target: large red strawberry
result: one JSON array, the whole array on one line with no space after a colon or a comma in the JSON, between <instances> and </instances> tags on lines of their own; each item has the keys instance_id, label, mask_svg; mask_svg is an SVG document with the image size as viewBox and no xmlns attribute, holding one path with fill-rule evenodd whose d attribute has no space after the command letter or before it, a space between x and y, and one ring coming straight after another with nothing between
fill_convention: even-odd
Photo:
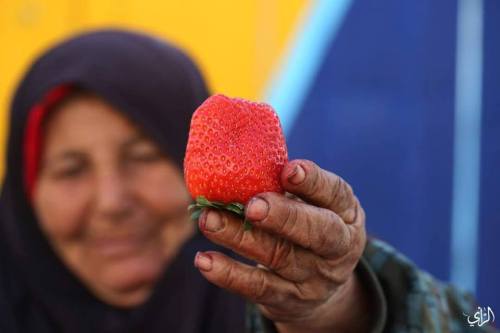
<instances>
[{"instance_id":1,"label":"large red strawberry","mask_svg":"<svg viewBox=\"0 0 500 333\"><path fill-rule=\"evenodd\" d=\"M253 102L237 98L230 98L220 94L209 97L194 113L192 117L190 131L184 163L184 176L190 194L197 200L196 204L189 207L194 210L193 218L197 218L202 208L208 206L229 210L242 215L244 206L252 196L264 192L283 192L280 182L280 174L288 158L284 137L278 117L270 105Z\"/></svg>"}]
</instances>

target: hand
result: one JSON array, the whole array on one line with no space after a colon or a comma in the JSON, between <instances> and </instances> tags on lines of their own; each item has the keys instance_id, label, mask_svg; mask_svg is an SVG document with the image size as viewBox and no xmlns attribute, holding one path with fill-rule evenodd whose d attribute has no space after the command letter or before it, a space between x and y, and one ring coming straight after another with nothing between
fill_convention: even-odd
<instances>
[{"instance_id":1,"label":"hand","mask_svg":"<svg viewBox=\"0 0 500 333\"><path fill-rule=\"evenodd\" d=\"M229 248L237 253L259 263L256 268L234 260L218 252L197 253L195 264L209 281L223 288L239 294L257 304L264 315L274 321L280 332L329 332L333 330L350 331L363 330L358 318L352 319L357 314L366 313L367 297L354 272L366 242L365 214L350 186L338 176L322 169L312 162L305 160L295 160L286 165L280 178L285 190L300 199L295 199L276 193L262 193L253 198L245 209L247 219L252 221L253 229L245 231L241 220L230 213L208 210L200 216L199 225L205 236L214 242Z\"/></svg>"}]
</instances>

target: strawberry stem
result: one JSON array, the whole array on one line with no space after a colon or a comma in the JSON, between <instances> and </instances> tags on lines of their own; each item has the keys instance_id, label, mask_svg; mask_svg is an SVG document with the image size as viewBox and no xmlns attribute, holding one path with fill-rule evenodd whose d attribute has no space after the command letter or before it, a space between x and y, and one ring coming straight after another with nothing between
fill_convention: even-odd
<instances>
[{"instance_id":1,"label":"strawberry stem","mask_svg":"<svg viewBox=\"0 0 500 333\"><path fill-rule=\"evenodd\" d=\"M244 210L244 205L240 203L235 202L227 204L221 202L215 201L211 201L207 199L203 196L197 196L195 203L188 206L188 210L191 214L191 219L197 222L204 208L209 208L228 211L244 219L244 230L250 230L252 226L250 222L246 220Z\"/></svg>"}]
</instances>

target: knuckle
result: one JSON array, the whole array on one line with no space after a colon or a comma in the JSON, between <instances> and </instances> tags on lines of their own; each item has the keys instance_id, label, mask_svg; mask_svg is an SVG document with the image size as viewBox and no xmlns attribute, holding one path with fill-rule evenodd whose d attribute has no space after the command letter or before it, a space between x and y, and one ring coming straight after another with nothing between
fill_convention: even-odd
<instances>
[{"instance_id":1,"label":"knuckle","mask_svg":"<svg viewBox=\"0 0 500 333\"><path fill-rule=\"evenodd\" d=\"M353 195L353 198L351 206L344 210L339 215L345 223L355 225L359 227L364 227L365 221L365 216L366 218L365 212L359 201L357 197Z\"/></svg>"},{"instance_id":2,"label":"knuckle","mask_svg":"<svg viewBox=\"0 0 500 333\"><path fill-rule=\"evenodd\" d=\"M356 222L358 218L358 214L360 207L359 201L355 198L353 205L342 212L340 216L341 216L344 221L349 224Z\"/></svg>"},{"instance_id":3,"label":"knuckle","mask_svg":"<svg viewBox=\"0 0 500 333\"><path fill-rule=\"evenodd\" d=\"M253 282L251 290L251 294L250 297L258 303L264 302L267 298L268 293L269 289L269 283L263 271L259 269L257 269L252 272L250 277Z\"/></svg>"},{"instance_id":4,"label":"knuckle","mask_svg":"<svg viewBox=\"0 0 500 333\"><path fill-rule=\"evenodd\" d=\"M240 226L233 228L228 228L226 229L231 229L229 237L231 244L232 244L237 247L243 247L245 242L246 241L245 236L244 228Z\"/></svg>"},{"instance_id":5,"label":"knuckle","mask_svg":"<svg viewBox=\"0 0 500 333\"><path fill-rule=\"evenodd\" d=\"M328 199L326 197L327 207L331 208L335 208L335 210L346 222L350 223L354 221L354 217L356 214L356 205L357 199L354 195L351 185L347 182L341 177L335 174L331 174L333 179L330 179L328 185L329 183Z\"/></svg>"},{"instance_id":6,"label":"knuckle","mask_svg":"<svg viewBox=\"0 0 500 333\"><path fill-rule=\"evenodd\" d=\"M314 165L314 166L310 168L310 178L308 184L307 182L306 194L309 196L315 196L319 194L317 193L321 193L322 188L321 184L323 183L323 176L318 166Z\"/></svg>"},{"instance_id":7,"label":"knuckle","mask_svg":"<svg viewBox=\"0 0 500 333\"><path fill-rule=\"evenodd\" d=\"M293 247L291 243L283 238L279 238L273 245L269 259L268 266L270 269L278 271L285 269L290 263L288 259L292 255L293 251Z\"/></svg>"},{"instance_id":8,"label":"knuckle","mask_svg":"<svg viewBox=\"0 0 500 333\"><path fill-rule=\"evenodd\" d=\"M278 232L279 234L288 235L293 233L293 229L294 229L297 223L298 217L298 211L296 205L286 205L285 208L284 214L282 214L284 218L277 218L280 220L279 225Z\"/></svg>"},{"instance_id":9,"label":"knuckle","mask_svg":"<svg viewBox=\"0 0 500 333\"><path fill-rule=\"evenodd\" d=\"M332 237L331 226L328 220L326 223L321 223L317 229L316 236L317 234L315 243L314 241L316 248L316 250L321 253L329 252L330 251L332 247L332 243L333 243L331 239Z\"/></svg>"},{"instance_id":10,"label":"knuckle","mask_svg":"<svg viewBox=\"0 0 500 333\"><path fill-rule=\"evenodd\" d=\"M320 279L325 283L333 286L342 284L344 280L343 273L339 275L338 270L334 268L331 264L323 260L318 260L320 261L316 261L315 266L316 271Z\"/></svg>"},{"instance_id":11,"label":"knuckle","mask_svg":"<svg viewBox=\"0 0 500 333\"><path fill-rule=\"evenodd\" d=\"M343 201L338 204L340 205L342 210L346 210L354 206L354 200L353 191L351 185L344 180L340 177L337 177L341 179L340 187L339 192L341 198L345 198L348 200L341 200Z\"/></svg>"},{"instance_id":12,"label":"knuckle","mask_svg":"<svg viewBox=\"0 0 500 333\"><path fill-rule=\"evenodd\" d=\"M306 284L296 284L295 293L295 298L299 301L303 303L314 304L319 304L323 302L327 299L329 295L329 291L323 283L308 283Z\"/></svg>"},{"instance_id":13,"label":"knuckle","mask_svg":"<svg viewBox=\"0 0 500 333\"><path fill-rule=\"evenodd\" d=\"M306 214L306 223L303 224L303 228L305 228L305 232L304 233L305 237L301 237L302 242L301 243L304 248L309 249L314 249L316 248L317 236L318 232L317 227L313 226L314 222L311 219L309 214Z\"/></svg>"},{"instance_id":14,"label":"knuckle","mask_svg":"<svg viewBox=\"0 0 500 333\"><path fill-rule=\"evenodd\" d=\"M311 244L313 244L313 250L319 254L327 256L337 252L336 250L339 245L338 239L340 234L341 236L344 230L338 230L344 226L338 219L339 219L337 215L331 211L327 210L322 210L323 217L321 219L321 223L314 223L314 227L309 228L310 234Z\"/></svg>"},{"instance_id":15,"label":"knuckle","mask_svg":"<svg viewBox=\"0 0 500 333\"><path fill-rule=\"evenodd\" d=\"M353 189L351 185L346 181L340 177L338 178L342 179L341 186L344 194L349 195L351 197L353 197Z\"/></svg>"},{"instance_id":16,"label":"knuckle","mask_svg":"<svg viewBox=\"0 0 500 333\"><path fill-rule=\"evenodd\" d=\"M349 230L345 230L340 233L341 235L336 241L334 246L332 246L329 252L335 257L338 258L342 258L347 256L351 253L352 253L353 248L352 247L351 234ZM345 226L343 227L347 229Z\"/></svg>"},{"instance_id":17,"label":"knuckle","mask_svg":"<svg viewBox=\"0 0 500 333\"><path fill-rule=\"evenodd\" d=\"M227 272L223 275L225 276L223 282L224 286L229 289L234 289L237 277L237 275L235 271L235 267L234 264L229 264L227 268Z\"/></svg>"},{"instance_id":18,"label":"knuckle","mask_svg":"<svg viewBox=\"0 0 500 333\"><path fill-rule=\"evenodd\" d=\"M340 176L334 175L332 177L333 179L329 182L331 183L329 187L330 189L329 196L327 200L327 207L331 207L335 206L340 196L341 189L343 185L341 184L345 182L343 180Z\"/></svg>"}]
</instances>

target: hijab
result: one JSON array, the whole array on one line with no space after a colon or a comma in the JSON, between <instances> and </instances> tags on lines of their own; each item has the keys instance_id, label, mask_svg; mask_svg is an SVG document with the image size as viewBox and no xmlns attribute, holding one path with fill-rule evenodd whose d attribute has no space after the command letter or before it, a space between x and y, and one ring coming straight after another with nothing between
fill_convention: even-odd
<instances>
[{"instance_id":1,"label":"hijab","mask_svg":"<svg viewBox=\"0 0 500 333\"><path fill-rule=\"evenodd\" d=\"M32 151L33 139L26 141L27 133L33 134L28 125L32 113L63 87L78 87L98 95L141 127L181 169L188 133L191 114L208 95L208 90L200 72L188 56L176 47L148 35L120 30L100 30L79 35L52 47L32 64L17 88L10 109L10 130L8 138L6 173L0 197L0 310L2 314L0 321L0 332L169 332L188 333L242 332L244 328L245 303L242 299L212 285L206 281L192 264L196 250L218 250L234 257L233 254L207 241L199 232L185 244L165 271L149 300L145 304L133 309L119 309L103 303L88 291L55 254L40 230L29 199L29 189L26 185L26 174L32 173L25 164L26 152Z\"/></svg>"}]
</instances>

